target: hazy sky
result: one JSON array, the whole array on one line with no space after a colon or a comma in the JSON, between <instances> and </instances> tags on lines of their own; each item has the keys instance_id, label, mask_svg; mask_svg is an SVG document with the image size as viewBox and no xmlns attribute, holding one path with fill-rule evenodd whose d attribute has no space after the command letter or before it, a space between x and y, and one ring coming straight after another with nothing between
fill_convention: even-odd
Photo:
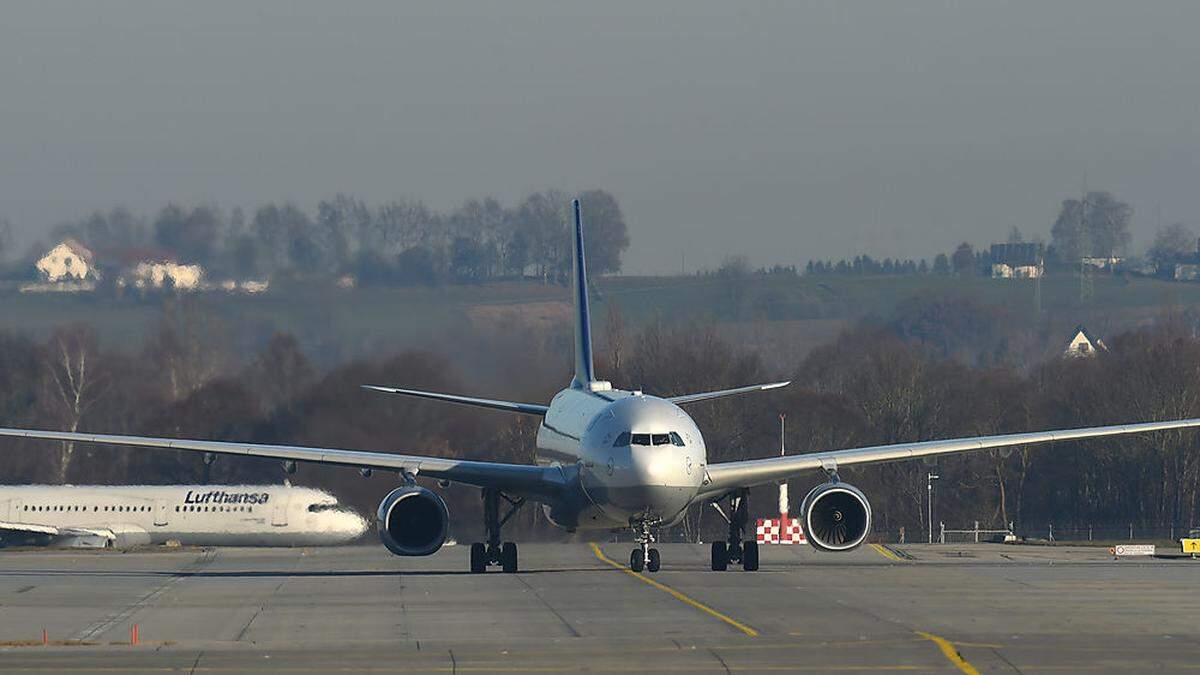
<instances>
[{"instance_id":1,"label":"hazy sky","mask_svg":"<svg viewBox=\"0 0 1200 675\"><path fill-rule=\"evenodd\" d=\"M1047 234L1060 199L1078 194L1086 170L1090 187L1110 189L1135 206L1135 242L1144 246L1161 218L1200 223L1200 3L1079 0L1056 2L636 2L202 2L38 2L6 3L0 26L0 209L25 233L119 203L150 211L169 201L251 207L268 200L294 200L307 207L341 190L373 202L413 196L445 209L466 197L494 194L510 204L532 189L604 187L618 195L632 231L628 271L676 271L684 249L689 267L715 265L728 253L743 253L762 264L867 253L922 257L966 239L979 244L1002 240L1011 226Z\"/></svg>"}]
</instances>

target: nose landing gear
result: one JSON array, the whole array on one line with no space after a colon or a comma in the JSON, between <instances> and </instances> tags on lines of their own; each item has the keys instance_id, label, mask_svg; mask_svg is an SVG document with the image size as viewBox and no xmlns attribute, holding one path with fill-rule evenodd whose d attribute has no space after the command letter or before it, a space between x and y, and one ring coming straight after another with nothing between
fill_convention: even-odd
<instances>
[{"instance_id":1,"label":"nose landing gear","mask_svg":"<svg viewBox=\"0 0 1200 675\"><path fill-rule=\"evenodd\" d=\"M741 563L744 571L757 571L759 567L758 545L755 539L742 540L749 517L749 508L748 491L742 490L730 495L728 516L717 505L717 510L727 519L729 526L728 541L713 541L711 551L711 570L716 571L725 571L730 563Z\"/></svg>"},{"instance_id":2,"label":"nose landing gear","mask_svg":"<svg viewBox=\"0 0 1200 675\"><path fill-rule=\"evenodd\" d=\"M499 565L505 573L514 573L518 571L518 555L516 542L501 542L500 535L501 528L525 503L525 498L513 499L495 489L484 489L483 494L484 523L488 538L487 543L477 542L471 544L470 555L470 572L475 573L483 573L489 565ZM500 517L500 498L508 503L509 509L504 516Z\"/></svg>"},{"instance_id":3,"label":"nose landing gear","mask_svg":"<svg viewBox=\"0 0 1200 675\"><path fill-rule=\"evenodd\" d=\"M654 534L648 521L641 521L635 527L635 541L639 544L639 548L633 550L630 557L630 569L635 572L641 572L645 570L653 573L659 571L661 564L661 556L659 550L650 546L655 540Z\"/></svg>"}]
</instances>

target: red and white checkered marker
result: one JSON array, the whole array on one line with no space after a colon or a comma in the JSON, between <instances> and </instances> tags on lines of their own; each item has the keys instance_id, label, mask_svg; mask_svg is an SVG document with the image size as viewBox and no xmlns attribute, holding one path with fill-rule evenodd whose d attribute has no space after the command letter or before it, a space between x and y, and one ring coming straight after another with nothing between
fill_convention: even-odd
<instances>
[{"instance_id":1,"label":"red and white checkered marker","mask_svg":"<svg viewBox=\"0 0 1200 675\"><path fill-rule=\"evenodd\" d=\"M797 544L806 544L807 540L802 528L800 519L794 518L781 518L777 519L757 519L756 541L760 544L782 544L786 545Z\"/></svg>"},{"instance_id":2,"label":"red and white checkered marker","mask_svg":"<svg viewBox=\"0 0 1200 675\"><path fill-rule=\"evenodd\" d=\"M788 513L789 509L788 488L787 481L779 483L779 507L780 517L776 519L757 519L756 541L760 544L808 544L799 519L789 517ZM785 456L784 431L784 423L786 415L780 414L781 426L781 456Z\"/></svg>"}]
</instances>

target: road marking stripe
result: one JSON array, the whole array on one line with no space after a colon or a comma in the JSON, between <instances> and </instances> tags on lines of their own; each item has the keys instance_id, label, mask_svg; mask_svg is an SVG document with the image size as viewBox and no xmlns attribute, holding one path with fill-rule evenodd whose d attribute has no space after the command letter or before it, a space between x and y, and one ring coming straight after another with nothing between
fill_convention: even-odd
<instances>
[{"instance_id":1,"label":"road marking stripe","mask_svg":"<svg viewBox=\"0 0 1200 675\"><path fill-rule=\"evenodd\" d=\"M939 648L944 656L963 673L967 675L979 675L978 670L971 664L964 659L952 643L941 637L930 633L920 631L916 631L916 634L935 643Z\"/></svg>"},{"instance_id":2,"label":"road marking stripe","mask_svg":"<svg viewBox=\"0 0 1200 675\"><path fill-rule=\"evenodd\" d=\"M695 600L672 588L636 572L612 560L605 555L597 544L591 543L591 548L595 556L603 562L649 585L670 595L676 599L721 621L740 631L750 637L758 637L759 633L754 629L714 609Z\"/></svg>"},{"instance_id":3,"label":"road marking stripe","mask_svg":"<svg viewBox=\"0 0 1200 675\"><path fill-rule=\"evenodd\" d=\"M895 554L895 553L886 547L880 544L874 544L874 543L869 546L881 555L893 561L900 562L904 562L904 559Z\"/></svg>"}]
</instances>

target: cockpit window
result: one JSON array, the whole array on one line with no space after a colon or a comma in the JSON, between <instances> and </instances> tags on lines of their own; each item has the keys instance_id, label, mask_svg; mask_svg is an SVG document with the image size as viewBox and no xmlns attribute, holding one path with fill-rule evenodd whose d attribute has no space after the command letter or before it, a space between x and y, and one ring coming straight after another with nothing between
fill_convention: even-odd
<instances>
[{"instance_id":1,"label":"cockpit window","mask_svg":"<svg viewBox=\"0 0 1200 675\"><path fill-rule=\"evenodd\" d=\"M315 503L308 507L308 512L322 512L337 509L337 503Z\"/></svg>"},{"instance_id":2,"label":"cockpit window","mask_svg":"<svg viewBox=\"0 0 1200 675\"><path fill-rule=\"evenodd\" d=\"M683 447L685 444L681 436L676 432L672 432L667 433L655 434L636 433L624 432L619 435L614 443L614 447L623 447L631 445L649 446L672 445Z\"/></svg>"}]
</instances>

